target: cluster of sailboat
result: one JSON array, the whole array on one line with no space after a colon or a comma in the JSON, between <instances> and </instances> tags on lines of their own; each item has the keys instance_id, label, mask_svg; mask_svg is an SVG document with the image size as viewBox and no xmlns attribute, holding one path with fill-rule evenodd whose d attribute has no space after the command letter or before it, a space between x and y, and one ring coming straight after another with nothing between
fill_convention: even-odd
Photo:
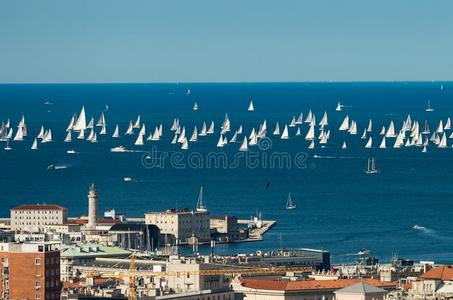
<instances>
[{"instance_id":1,"label":"cluster of sailboat","mask_svg":"<svg viewBox=\"0 0 453 300\"><path fill-rule=\"evenodd\" d=\"M216 123L212 120L203 122L200 129L195 125L189 134L188 129L178 118L174 118L169 133L172 138L170 143L180 145L180 149L187 150L191 144L206 136L218 134L217 147L221 148L231 144L239 144L238 151L248 151L250 147L256 146L260 140L268 135L284 140L301 136L304 129L304 138L308 144L308 149L313 149L318 146L324 147L328 144L331 137L331 131L327 111L324 112L319 122L313 112L309 110L305 117L303 113L294 116L289 120L281 124L277 121L273 130L269 133L267 120L260 121L259 126L251 128L247 134L241 123L233 128L227 113L216 132ZM453 131L451 131L451 119L441 120L435 130L431 130L428 121L421 123L408 115L398 130L393 120L379 130L379 138L376 132L373 136L373 120L369 120L360 137L364 141L364 148L380 148L421 147L423 152L427 152L427 146L431 143L439 148L448 148L448 138L453 139ZM103 110L95 122L95 117L87 118L85 107L82 107L79 114L73 114L66 129L65 143L71 143L73 139L84 140L94 143L98 142L100 136L108 135L106 118ZM147 132L147 128L140 115L134 120L130 120L123 136L135 136L134 146L144 146L146 141L160 141L164 133L164 128L162 123L155 126L153 130ZM9 120L2 122L0 128L0 141L5 141L5 150L11 150L10 140L19 142L24 140L28 133L24 115L22 116L15 132ZM338 128L340 137L345 137L344 132L353 137L359 134L359 126L356 120L346 115ZM53 141L52 129L41 127L31 146L31 150L38 150L38 143L48 143ZM119 124L115 124L111 138L118 140L121 136ZM113 152L124 152L128 151L125 146L119 145L110 149ZM342 112L345 106L338 102L335 111L338 113ZM249 101L248 111L252 113L255 109L253 101ZM425 112L434 111L429 101ZM341 145L341 149L348 149L345 138ZM194 103L193 110L197 111L199 107L198 103ZM379 143L375 146L375 139L379 139ZM67 153L76 153L73 149Z\"/></svg>"}]
</instances>

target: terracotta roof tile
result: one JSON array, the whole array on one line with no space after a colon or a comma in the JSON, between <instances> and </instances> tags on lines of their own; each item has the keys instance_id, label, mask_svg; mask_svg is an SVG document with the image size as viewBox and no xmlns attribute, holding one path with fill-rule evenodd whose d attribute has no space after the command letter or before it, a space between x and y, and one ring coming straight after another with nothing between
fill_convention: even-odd
<instances>
[{"instance_id":1,"label":"terracotta roof tile","mask_svg":"<svg viewBox=\"0 0 453 300\"><path fill-rule=\"evenodd\" d=\"M246 278L241 280L242 286L255 289L272 290L290 291L305 290L335 290L343 288L357 283L361 281L361 279L349 279L327 280L306 280L292 281L257 279ZM367 278L362 280L371 285L376 287L387 288L392 288L397 286L397 282L382 282L376 279Z\"/></svg>"},{"instance_id":2,"label":"terracotta roof tile","mask_svg":"<svg viewBox=\"0 0 453 300\"><path fill-rule=\"evenodd\" d=\"M451 265L444 265L446 266L442 266L434 268L426 272L420 276L420 278L427 279L434 279L441 280L445 281L453 279L453 266Z\"/></svg>"},{"instance_id":3,"label":"terracotta roof tile","mask_svg":"<svg viewBox=\"0 0 453 300\"><path fill-rule=\"evenodd\" d=\"M67 210L66 208L59 205L49 204L23 204L10 209L13 210Z\"/></svg>"}]
</instances>

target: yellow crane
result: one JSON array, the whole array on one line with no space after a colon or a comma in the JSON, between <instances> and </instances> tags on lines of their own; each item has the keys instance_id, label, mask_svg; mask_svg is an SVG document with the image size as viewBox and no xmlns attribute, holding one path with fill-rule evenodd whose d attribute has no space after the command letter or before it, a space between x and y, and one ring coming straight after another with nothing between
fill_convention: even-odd
<instances>
[{"instance_id":1,"label":"yellow crane","mask_svg":"<svg viewBox=\"0 0 453 300\"><path fill-rule=\"evenodd\" d=\"M130 257L129 273L109 274L97 274L101 277L106 278L122 278L120 279L128 278L129 282L128 287L128 300L137 300L137 290L136 283L137 277L153 277L178 276L197 275L201 276L218 275L228 275L232 276L253 275L282 274L288 272L292 272L311 273L313 269L312 267L251 267L247 268L243 267L233 268L234 267L225 268L221 266L215 269L188 271L181 271L177 272L173 271L164 271L160 272L146 271L136 271L135 264L135 252Z\"/></svg>"}]
</instances>

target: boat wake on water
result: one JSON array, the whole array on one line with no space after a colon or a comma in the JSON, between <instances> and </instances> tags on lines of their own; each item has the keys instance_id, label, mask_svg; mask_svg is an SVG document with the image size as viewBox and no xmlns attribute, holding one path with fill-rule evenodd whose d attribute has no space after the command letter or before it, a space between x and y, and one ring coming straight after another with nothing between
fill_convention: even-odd
<instances>
[{"instance_id":1,"label":"boat wake on water","mask_svg":"<svg viewBox=\"0 0 453 300\"><path fill-rule=\"evenodd\" d=\"M413 226L412 229L422 232L427 233L433 233L434 231L430 229L420 225L417 224Z\"/></svg>"},{"instance_id":2,"label":"boat wake on water","mask_svg":"<svg viewBox=\"0 0 453 300\"><path fill-rule=\"evenodd\" d=\"M47 166L47 170L55 170L66 169L72 166L68 164L51 164Z\"/></svg>"}]
</instances>

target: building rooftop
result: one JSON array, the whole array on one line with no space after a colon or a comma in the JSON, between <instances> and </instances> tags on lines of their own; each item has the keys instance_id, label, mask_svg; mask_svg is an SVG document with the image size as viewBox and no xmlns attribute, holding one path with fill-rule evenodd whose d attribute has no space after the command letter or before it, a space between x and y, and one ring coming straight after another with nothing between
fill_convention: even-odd
<instances>
[{"instance_id":1,"label":"building rooftop","mask_svg":"<svg viewBox=\"0 0 453 300\"><path fill-rule=\"evenodd\" d=\"M62 258L67 257L104 257L123 256L127 256L131 254L131 252L118 247L113 247L100 244L90 243L79 243L81 244L62 245L60 251L60 255Z\"/></svg>"},{"instance_id":2,"label":"building rooftop","mask_svg":"<svg viewBox=\"0 0 453 300\"><path fill-rule=\"evenodd\" d=\"M386 292L382 288L378 288L374 286L362 281L362 282L357 283L346 287L336 291L335 293L354 294L363 295L379 293L384 293Z\"/></svg>"},{"instance_id":3,"label":"building rooftop","mask_svg":"<svg viewBox=\"0 0 453 300\"><path fill-rule=\"evenodd\" d=\"M37 203L39 204L23 204L15 207L10 210L66 210L68 209L59 205L51 204L41 204Z\"/></svg>"},{"instance_id":4,"label":"building rooftop","mask_svg":"<svg viewBox=\"0 0 453 300\"><path fill-rule=\"evenodd\" d=\"M287 291L310 290L335 290L344 288L361 282L361 279L349 279L327 280L304 280L296 281L278 280L256 279L247 278L245 279L241 279L242 286L254 289L266 290ZM362 280L373 287L391 288L396 287L397 283L393 282L382 282L376 279L367 278Z\"/></svg>"},{"instance_id":5,"label":"building rooftop","mask_svg":"<svg viewBox=\"0 0 453 300\"><path fill-rule=\"evenodd\" d=\"M452 280L453 278L453 266L451 265L444 265L446 266L442 266L434 268L426 272L420 276L420 278L425 279L433 279L445 281Z\"/></svg>"}]
</instances>

